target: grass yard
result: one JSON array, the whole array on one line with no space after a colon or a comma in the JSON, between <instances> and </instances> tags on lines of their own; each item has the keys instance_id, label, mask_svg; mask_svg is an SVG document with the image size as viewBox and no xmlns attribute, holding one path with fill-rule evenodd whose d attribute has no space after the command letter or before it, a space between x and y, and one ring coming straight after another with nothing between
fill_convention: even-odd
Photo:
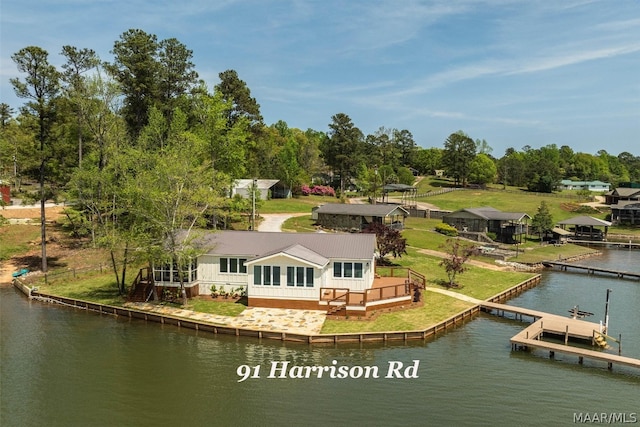
<instances>
[{"instance_id":1,"label":"grass yard","mask_svg":"<svg viewBox=\"0 0 640 427\"><path fill-rule=\"evenodd\" d=\"M311 215L306 215L308 216L303 216L290 218L283 223L282 230L288 232L313 232L317 231L317 227L314 225L316 221L311 219Z\"/></svg>"},{"instance_id":2,"label":"grass yard","mask_svg":"<svg viewBox=\"0 0 640 427\"><path fill-rule=\"evenodd\" d=\"M125 299L119 295L113 273L103 274L86 275L81 278L62 280L47 284L42 283L33 284L43 293L60 296L114 306L121 306L125 303Z\"/></svg>"},{"instance_id":3,"label":"grass yard","mask_svg":"<svg viewBox=\"0 0 640 427\"><path fill-rule=\"evenodd\" d=\"M392 331L404 331L421 330L446 319L474 305L473 304L444 295L426 291L423 295L425 303L423 307L381 314L375 319L370 321L334 320L328 319L324 323L321 333L325 334Z\"/></svg>"},{"instance_id":4,"label":"grass yard","mask_svg":"<svg viewBox=\"0 0 640 427\"><path fill-rule=\"evenodd\" d=\"M417 200L437 205L440 209L454 211L466 208L489 206L505 212L523 212L533 217L536 213L542 201L547 203L554 222L558 222L566 219L584 214L574 212L566 209L574 206L575 199L568 200L560 195L543 195L539 193L530 193L523 191L511 191L507 192L479 190L461 190L418 199ZM587 214L603 220L608 212Z\"/></svg>"},{"instance_id":5,"label":"grass yard","mask_svg":"<svg viewBox=\"0 0 640 427\"><path fill-rule=\"evenodd\" d=\"M0 250L0 261L4 261L9 259L15 255L22 254L28 251L31 245L31 242L39 242L40 236L40 227L32 225L6 225L0 227Z\"/></svg>"},{"instance_id":6,"label":"grass yard","mask_svg":"<svg viewBox=\"0 0 640 427\"><path fill-rule=\"evenodd\" d=\"M228 316L234 317L238 315L247 308L246 303L242 303L242 299L236 302L230 302L212 301L201 297L197 297L190 300L186 306L182 306L182 308L204 313ZM244 301L246 301L245 297Z\"/></svg>"},{"instance_id":7,"label":"grass yard","mask_svg":"<svg viewBox=\"0 0 640 427\"><path fill-rule=\"evenodd\" d=\"M338 203L341 201L334 197L309 195L311 196L301 196L288 199L273 199L262 201L259 210L260 213L297 213L306 212L311 213L311 209L316 206L327 203Z\"/></svg>"},{"instance_id":8,"label":"grass yard","mask_svg":"<svg viewBox=\"0 0 640 427\"><path fill-rule=\"evenodd\" d=\"M456 276L456 281L461 287L451 290L479 299L485 299L520 283L534 276L534 274L525 272L514 272L491 270L479 267L468 265L468 270L463 273ZM403 255L402 257L394 261L401 266L408 267L424 275L427 280L427 286L442 287L448 280L446 273L443 267L440 266L441 258L431 256L419 253L417 249L410 248L407 255Z\"/></svg>"}]
</instances>

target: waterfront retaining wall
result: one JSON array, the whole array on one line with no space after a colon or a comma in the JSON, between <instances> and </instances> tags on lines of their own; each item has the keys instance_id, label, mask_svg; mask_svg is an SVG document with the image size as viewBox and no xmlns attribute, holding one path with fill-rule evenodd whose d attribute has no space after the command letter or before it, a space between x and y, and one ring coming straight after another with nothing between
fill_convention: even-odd
<instances>
[{"instance_id":1,"label":"waterfront retaining wall","mask_svg":"<svg viewBox=\"0 0 640 427\"><path fill-rule=\"evenodd\" d=\"M163 324L168 324L211 333L299 342L313 344L335 344L345 342L374 342L403 341L435 337L440 333L459 326L470 320L481 311L480 305L475 305L423 330L350 333L309 335L286 332L264 331L247 328L229 327L191 319L178 317L165 314L158 314L130 308L107 305L86 301L40 293L36 288L30 288L23 283L16 279L13 285L30 298L46 302L58 303L66 306L94 311L98 313L157 322ZM537 285L540 281L540 274L486 300L494 303L503 301Z\"/></svg>"}]
</instances>

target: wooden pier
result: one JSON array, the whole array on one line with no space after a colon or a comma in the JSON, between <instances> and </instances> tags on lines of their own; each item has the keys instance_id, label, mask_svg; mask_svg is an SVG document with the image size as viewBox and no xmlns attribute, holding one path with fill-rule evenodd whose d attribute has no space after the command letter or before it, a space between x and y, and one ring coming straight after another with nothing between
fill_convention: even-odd
<instances>
[{"instance_id":1,"label":"wooden pier","mask_svg":"<svg viewBox=\"0 0 640 427\"><path fill-rule=\"evenodd\" d=\"M572 264L563 262L551 261L544 261L542 264L546 267L559 267L563 271L567 271L569 268L581 270L585 271L589 274L602 273L607 274L611 274L615 275L619 278L629 278L640 279L640 273L635 272L619 271L609 269L587 266Z\"/></svg>"},{"instance_id":2,"label":"wooden pier","mask_svg":"<svg viewBox=\"0 0 640 427\"><path fill-rule=\"evenodd\" d=\"M502 304L486 302L482 302L479 306L486 311L494 311L498 314L508 312L514 314L516 318L525 316L530 317L534 320L532 324L511 338L512 350L535 348L549 351L549 355L553 358L556 352L577 356L580 364L586 358L606 362L611 370L614 363L631 367L640 368L640 360L600 351L587 349L569 345L569 340L576 340L590 342L595 346L606 346L605 331L601 331L600 324L590 322L570 317L565 317L539 311ZM564 344L554 343L540 340L546 334L564 339Z\"/></svg>"}]
</instances>

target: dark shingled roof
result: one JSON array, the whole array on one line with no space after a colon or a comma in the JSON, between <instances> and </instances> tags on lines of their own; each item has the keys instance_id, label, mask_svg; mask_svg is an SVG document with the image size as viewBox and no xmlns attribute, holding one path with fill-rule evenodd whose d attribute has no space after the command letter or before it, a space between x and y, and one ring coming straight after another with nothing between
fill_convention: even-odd
<instances>
[{"instance_id":1,"label":"dark shingled roof","mask_svg":"<svg viewBox=\"0 0 640 427\"><path fill-rule=\"evenodd\" d=\"M463 209L463 211L469 212L474 214L484 219L489 220L499 220L503 221L512 220L516 221L521 220L525 217L530 218L528 214L521 212L503 212L491 207L486 206L486 207L475 208L471 208Z\"/></svg>"}]
</instances>

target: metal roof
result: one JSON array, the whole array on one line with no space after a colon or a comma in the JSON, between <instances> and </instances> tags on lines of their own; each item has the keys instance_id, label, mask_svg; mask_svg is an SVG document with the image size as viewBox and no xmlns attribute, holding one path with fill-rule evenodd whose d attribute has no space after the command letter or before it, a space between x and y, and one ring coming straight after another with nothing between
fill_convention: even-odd
<instances>
[{"instance_id":1,"label":"metal roof","mask_svg":"<svg viewBox=\"0 0 640 427\"><path fill-rule=\"evenodd\" d=\"M296 244L284 249L277 249L261 256L251 259L247 264L268 258L277 255L283 254L318 266L323 267L329 263L329 259L299 244Z\"/></svg>"},{"instance_id":2,"label":"metal roof","mask_svg":"<svg viewBox=\"0 0 640 427\"><path fill-rule=\"evenodd\" d=\"M276 179L256 179L256 185L258 189L269 189L280 181ZM234 188L250 188L253 184L254 179L239 179L234 182Z\"/></svg>"},{"instance_id":3,"label":"metal roof","mask_svg":"<svg viewBox=\"0 0 640 427\"><path fill-rule=\"evenodd\" d=\"M509 220L521 220L525 217L530 218L528 214L521 212L503 212L491 207L485 206L486 207L474 208L469 208L461 210L463 211L472 213L484 219L489 220L500 220L504 221Z\"/></svg>"},{"instance_id":4,"label":"metal roof","mask_svg":"<svg viewBox=\"0 0 640 427\"><path fill-rule=\"evenodd\" d=\"M577 217L570 218L566 220L558 222L558 224L565 225L573 225L594 226L611 226L612 223L608 221L602 220L589 216L579 216Z\"/></svg>"},{"instance_id":5,"label":"metal roof","mask_svg":"<svg viewBox=\"0 0 640 427\"><path fill-rule=\"evenodd\" d=\"M376 249L376 234L304 233L262 232L244 231L219 231L206 234L198 239L198 245L212 255L240 256L250 258L258 258L286 251L290 256L304 257L317 263L323 261L317 256L329 259L358 259L367 260L372 258Z\"/></svg>"},{"instance_id":6,"label":"metal roof","mask_svg":"<svg viewBox=\"0 0 640 427\"><path fill-rule=\"evenodd\" d=\"M350 215L368 216L383 217L395 214L408 217L410 213L400 206L393 204L377 204L373 205L369 204L351 204L329 203L320 206L315 212L325 214Z\"/></svg>"}]
</instances>

